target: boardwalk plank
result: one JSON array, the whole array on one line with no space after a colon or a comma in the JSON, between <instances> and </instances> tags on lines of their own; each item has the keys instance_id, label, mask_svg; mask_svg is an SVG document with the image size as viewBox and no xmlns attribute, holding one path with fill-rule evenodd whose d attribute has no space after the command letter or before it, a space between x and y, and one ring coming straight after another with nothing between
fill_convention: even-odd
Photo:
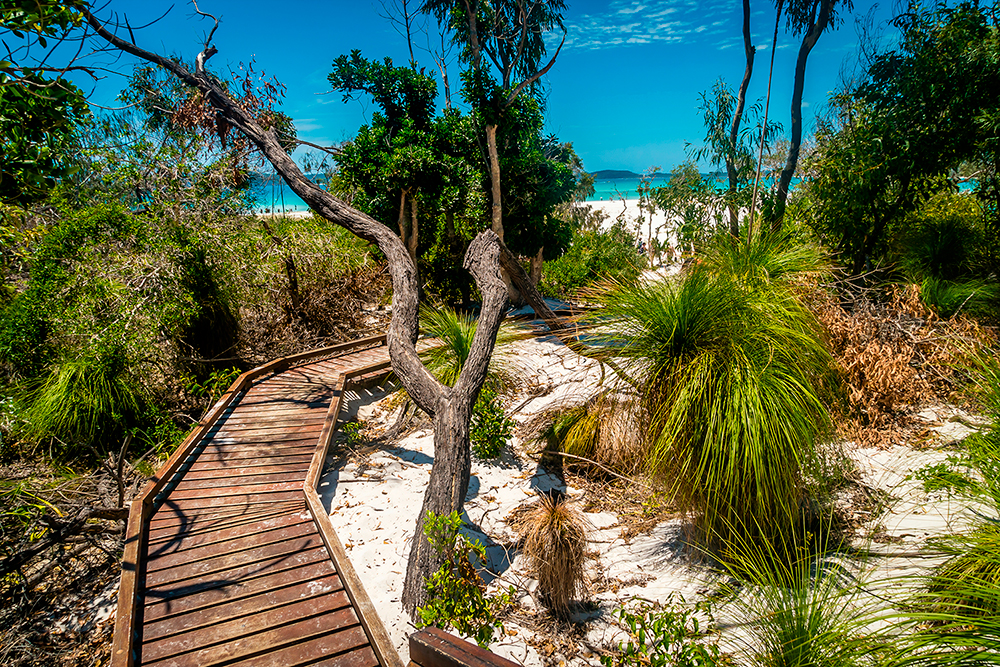
<instances>
[{"instance_id":1,"label":"boardwalk plank","mask_svg":"<svg viewBox=\"0 0 1000 667\"><path fill-rule=\"evenodd\" d=\"M336 579L334 587L340 589L342 585L329 560L321 559L314 562L281 570L269 571L258 576L253 576L221 586L205 589L168 599L147 602L144 612L144 623L148 624L162 620L182 616L196 610L214 606L290 586L324 578Z\"/></svg>"},{"instance_id":2,"label":"boardwalk plank","mask_svg":"<svg viewBox=\"0 0 1000 667\"><path fill-rule=\"evenodd\" d=\"M293 603L314 600L322 596L335 594L343 590L337 575L331 575L298 582L292 585L277 587L223 603L195 610L157 622L144 619L143 642L145 643L184 633L192 633L201 629L220 625L236 619L275 611Z\"/></svg>"},{"instance_id":3,"label":"boardwalk plank","mask_svg":"<svg viewBox=\"0 0 1000 667\"><path fill-rule=\"evenodd\" d=\"M356 369L388 361L387 349L375 340L363 342L369 348L352 351L350 345L337 347L340 355L298 363L299 357L280 360L249 374L230 391L230 399L198 433L199 441L188 441L178 464L144 502L159 494L147 519L137 595L143 609L131 634L138 645L137 664L161 667L185 665L269 666L332 665L339 667L379 667L379 657L387 655L381 639L370 644L367 615L360 620L307 506L302 487L323 433L327 433L329 406L338 401L344 377ZM129 654L119 651L114 664ZM385 664L398 666L394 657Z\"/></svg>"},{"instance_id":4,"label":"boardwalk plank","mask_svg":"<svg viewBox=\"0 0 1000 667\"><path fill-rule=\"evenodd\" d=\"M265 649L285 646L299 642L304 638L313 637L359 623L345 593L339 592L316 600L310 600L181 635L177 637L151 642L142 646L143 662L149 665L196 665L204 667L244 657L251 657ZM350 640L363 643L366 639L362 631L361 637L354 636Z\"/></svg>"}]
</instances>

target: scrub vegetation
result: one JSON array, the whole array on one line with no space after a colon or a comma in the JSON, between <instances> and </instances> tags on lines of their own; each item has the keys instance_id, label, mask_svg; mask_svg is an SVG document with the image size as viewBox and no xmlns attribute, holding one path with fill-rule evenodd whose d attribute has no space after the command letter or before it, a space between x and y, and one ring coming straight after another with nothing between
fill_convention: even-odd
<instances>
[{"instance_id":1,"label":"scrub vegetation","mask_svg":"<svg viewBox=\"0 0 1000 667\"><path fill-rule=\"evenodd\" d=\"M359 52L331 56L330 85L344 97L373 103L371 118L345 145L309 159L330 195L385 225L401 254L347 232L338 216L261 214L253 184L281 163L222 113L238 109L278 142L281 159L301 142L280 106L283 87L248 64L226 77L192 64L197 87L144 61L130 61L119 110L92 110L60 69L29 54L80 33L92 16L85 0L5 4L0 31L9 52L0 63L0 621L0 663L13 664L96 664L108 656L107 632L85 645L86 631L48 633L52 615L69 616L116 578L127 506L142 485L239 373L276 357L386 331L393 278L414 275L422 334L440 343L421 355L448 405L462 388L472 426L456 445L495 465L532 455L509 411L530 370L504 351L526 331L503 326L483 349L494 350L485 379L469 389L458 379L475 355L477 327L492 311L462 261L476 239L495 239L514 264L487 267L507 279L508 302L538 306L534 291L567 301L554 336L601 369L601 381L535 426L540 466L565 482L598 485L621 477L637 483L682 525L687 558L725 579L709 600L639 603L616 612L625 641L604 648L603 665L758 665L792 667L996 664L1000 659L1000 343L996 336L1000 290L1000 5L968 2L912 7L895 18L899 42L874 41L858 76L835 93L812 138L804 137L801 94L807 55L855 9L837 0L778 2L776 24L801 41L787 142L767 100L745 100L754 63L749 2L743 2L746 70L738 92L719 79L700 99L706 137L663 186L652 186L653 169L638 187L644 215L667 214L663 227L608 220L585 207L593 185L571 143L546 133L543 77L561 51L545 41L569 29L562 0L465 3L428 0L416 12L441 28L441 84L414 61L403 66ZM913 415L923 406L955 404L986 417L938 463L915 472L927 492L945 494L970 508L971 521L918 546L936 564L898 582L870 581L872 551L845 509L845 493L862 488L845 447L891 447L918 441ZM404 605L420 624L456 628L484 646L495 640L527 591L486 587L486 548L466 538L460 509L426 513L413 541L416 582L408 572ZM510 520L543 617L558 629L579 622L593 583L588 525L572 499L556 489L517 510ZM737 616L741 641L726 644L715 613ZM454 92L443 65L450 41L460 72ZM412 404L392 432L398 436L416 411ZM696 160L717 166L718 174L701 174Z\"/></svg>"}]
</instances>

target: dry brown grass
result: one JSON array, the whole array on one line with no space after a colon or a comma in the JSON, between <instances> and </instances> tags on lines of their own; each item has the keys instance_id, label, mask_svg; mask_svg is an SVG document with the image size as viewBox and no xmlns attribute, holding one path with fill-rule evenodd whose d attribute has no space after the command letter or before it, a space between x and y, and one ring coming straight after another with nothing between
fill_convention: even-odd
<instances>
[{"instance_id":1,"label":"dry brown grass","mask_svg":"<svg viewBox=\"0 0 1000 667\"><path fill-rule=\"evenodd\" d=\"M392 313L388 309L372 310L386 299L391 289L390 279L381 264L371 263L326 279L323 283L314 282L301 285L299 308L292 310L285 284L275 286L271 291L273 301L269 301L254 307L242 307L240 312L241 328L239 356L255 365L275 358L384 332ZM279 282L285 279L279 276L274 279Z\"/></svg>"},{"instance_id":2,"label":"dry brown grass","mask_svg":"<svg viewBox=\"0 0 1000 667\"><path fill-rule=\"evenodd\" d=\"M567 498L560 494L541 494L538 499L516 510L508 520L522 539L522 550L529 562L530 574L539 581L539 592L543 601L556 616L565 617L569 612L571 600L586 589L585 571L587 538L586 522L579 510L571 506Z\"/></svg>"},{"instance_id":3,"label":"dry brown grass","mask_svg":"<svg viewBox=\"0 0 1000 667\"><path fill-rule=\"evenodd\" d=\"M838 295L831 291L816 287L809 289L806 301L826 332L828 344L841 374L846 404L834 412L837 427L843 436L863 446L886 446L907 440L910 416L919 405L960 401L961 369L972 350L995 339L995 334L973 320L961 316L948 320L940 320L920 301L918 285L894 286L885 293L850 289Z\"/></svg>"}]
</instances>

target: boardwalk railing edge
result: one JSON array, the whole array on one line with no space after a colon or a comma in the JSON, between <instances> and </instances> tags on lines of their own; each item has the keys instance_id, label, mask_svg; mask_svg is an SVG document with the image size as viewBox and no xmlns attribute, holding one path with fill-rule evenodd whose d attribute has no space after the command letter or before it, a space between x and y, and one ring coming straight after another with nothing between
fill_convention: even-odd
<instances>
[{"instance_id":1,"label":"boardwalk railing edge","mask_svg":"<svg viewBox=\"0 0 1000 667\"><path fill-rule=\"evenodd\" d=\"M386 344L385 336L381 335L279 358L241 374L151 479L136 498L131 502L126 530L124 551L121 564L122 572L112 646L111 663L114 667L133 667L135 660L133 646L140 577L138 562L145 539L145 522L153 510L153 501L197 444L241 392L255 379L265 374L282 370L313 359ZM389 667L399 667L400 660L397 654L395 663L382 663ZM339 393L334 402L340 405ZM332 437L332 431L325 439Z\"/></svg>"}]
</instances>

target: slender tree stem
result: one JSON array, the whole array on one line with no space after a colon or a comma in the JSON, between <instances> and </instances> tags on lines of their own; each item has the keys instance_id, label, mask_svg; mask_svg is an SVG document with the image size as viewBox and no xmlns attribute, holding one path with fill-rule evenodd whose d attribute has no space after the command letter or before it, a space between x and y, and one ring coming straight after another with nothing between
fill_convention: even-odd
<instances>
[{"instance_id":1,"label":"slender tree stem","mask_svg":"<svg viewBox=\"0 0 1000 667\"><path fill-rule=\"evenodd\" d=\"M769 105L773 75L774 59L782 9L784 0L778 0L777 9L770 61L767 92L761 134L758 158L747 228L747 245L751 241L753 230L753 224L763 156L764 146L767 128Z\"/></svg>"}]
</instances>

